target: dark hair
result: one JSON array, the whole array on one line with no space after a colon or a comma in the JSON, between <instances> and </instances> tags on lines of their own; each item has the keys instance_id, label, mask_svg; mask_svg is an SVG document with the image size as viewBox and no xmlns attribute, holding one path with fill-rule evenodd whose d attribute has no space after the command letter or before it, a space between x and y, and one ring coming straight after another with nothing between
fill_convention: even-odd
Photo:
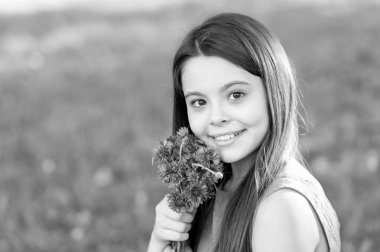
<instances>
[{"instance_id":1,"label":"dark hair","mask_svg":"<svg viewBox=\"0 0 380 252\"><path fill-rule=\"evenodd\" d=\"M185 99L183 94L181 77L182 69L187 60L200 55L220 57L244 69L254 75L259 76L262 80L266 91L269 113L269 128L258 151L257 157L250 170L235 192L226 208L215 250L219 252L244 251L251 251L251 243L253 219L257 206L257 202L265 189L271 182L288 158L299 158L298 143L297 104L298 98L295 78L293 69L285 52L278 39L262 24L256 20L245 15L233 13L223 13L210 18L200 25L194 28L184 39L176 54L173 63L174 101L173 120L173 134L181 127L185 126L190 128L188 118ZM196 249L201 233L202 224L213 207L212 199L198 209L190 235L190 243L193 249ZM227 170L231 168L227 165Z\"/></svg>"}]
</instances>

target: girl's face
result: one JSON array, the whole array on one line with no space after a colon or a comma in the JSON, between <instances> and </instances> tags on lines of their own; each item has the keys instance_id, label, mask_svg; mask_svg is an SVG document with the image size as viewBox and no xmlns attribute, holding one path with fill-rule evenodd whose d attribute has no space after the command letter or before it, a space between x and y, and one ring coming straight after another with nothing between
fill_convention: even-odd
<instances>
[{"instance_id":1,"label":"girl's face","mask_svg":"<svg viewBox=\"0 0 380 252\"><path fill-rule=\"evenodd\" d=\"M256 76L220 57L210 56L198 56L190 59L184 64L182 72L182 81L183 91L186 98L188 117L191 129L196 136L208 144L217 148L221 155L223 163L234 163L247 158L252 158L260 145L267 131L269 123L269 117L266 94L261 78Z\"/></svg>"}]
</instances>

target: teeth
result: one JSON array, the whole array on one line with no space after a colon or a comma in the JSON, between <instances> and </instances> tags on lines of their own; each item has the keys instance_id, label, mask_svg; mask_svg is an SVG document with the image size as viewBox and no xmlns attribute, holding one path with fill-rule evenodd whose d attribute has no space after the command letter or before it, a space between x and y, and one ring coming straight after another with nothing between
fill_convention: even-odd
<instances>
[{"instance_id":1,"label":"teeth","mask_svg":"<svg viewBox=\"0 0 380 252\"><path fill-rule=\"evenodd\" d=\"M238 134L231 134L229 135L225 135L216 137L214 138L218 141L225 141L233 138Z\"/></svg>"}]
</instances>

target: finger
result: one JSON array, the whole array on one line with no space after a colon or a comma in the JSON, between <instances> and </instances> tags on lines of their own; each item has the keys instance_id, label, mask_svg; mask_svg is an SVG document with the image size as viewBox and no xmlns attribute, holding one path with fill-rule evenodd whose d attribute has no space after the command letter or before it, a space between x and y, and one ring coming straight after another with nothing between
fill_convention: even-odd
<instances>
[{"instance_id":1,"label":"finger","mask_svg":"<svg viewBox=\"0 0 380 252\"><path fill-rule=\"evenodd\" d=\"M171 220L173 219L163 218L157 217L156 220L157 225L161 228L166 229L172 230L178 232L188 232L191 228L192 225L190 223L186 223L181 221Z\"/></svg>"},{"instance_id":2,"label":"finger","mask_svg":"<svg viewBox=\"0 0 380 252\"><path fill-rule=\"evenodd\" d=\"M165 240L176 241L184 241L188 240L189 236L189 234L187 233L176 232L176 231L166 229L162 229L159 231L161 239Z\"/></svg>"},{"instance_id":3,"label":"finger","mask_svg":"<svg viewBox=\"0 0 380 252\"><path fill-rule=\"evenodd\" d=\"M174 211L169 207L168 198L168 193L164 198L156 207L156 211L157 213L161 213L169 218L174 220L181 221L188 223L191 223L193 220L195 216L196 210L196 208L192 207L189 209L191 210L190 212L178 213Z\"/></svg>"},{"instance_id":4,"label":"finger","mask_svg":"<svg viewBox=\"0 0 380 252\"><path fill-rule=\"evenodd\" d=\"M183 213L177 213L171 210L172 211L166 211L164 215L170 219L178 221L186 222L187 223L191 223L193 220L195 216L195 214L185 212Z\"/></svg>"}]
</instances>

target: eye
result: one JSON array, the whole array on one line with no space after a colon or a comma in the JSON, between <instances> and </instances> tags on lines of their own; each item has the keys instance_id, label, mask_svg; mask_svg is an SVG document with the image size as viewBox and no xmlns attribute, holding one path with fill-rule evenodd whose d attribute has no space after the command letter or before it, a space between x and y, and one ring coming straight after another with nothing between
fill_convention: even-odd
<instances>
[{"instance_id":1,"label":"eye","mask_svg":"<svg viewBox=\"0 0 380 252\"><path fill-rule=\"evenodd\" d=\"M199 99L191 101L191 105L195 107L200 107L206 105L206 101L201 99Z\"/></svg>"},{"instance_id":2,"label":"eye","mask_svg":"<svg viewBox=\"0 0 380 252\"><path fill-rule=\"evenodd\" d=\"M244 93L239 91L235 91L235 92L230 93L228 98L232 100L237 100L241 98L246 94Z\"/></svg>"}]
</instances>

